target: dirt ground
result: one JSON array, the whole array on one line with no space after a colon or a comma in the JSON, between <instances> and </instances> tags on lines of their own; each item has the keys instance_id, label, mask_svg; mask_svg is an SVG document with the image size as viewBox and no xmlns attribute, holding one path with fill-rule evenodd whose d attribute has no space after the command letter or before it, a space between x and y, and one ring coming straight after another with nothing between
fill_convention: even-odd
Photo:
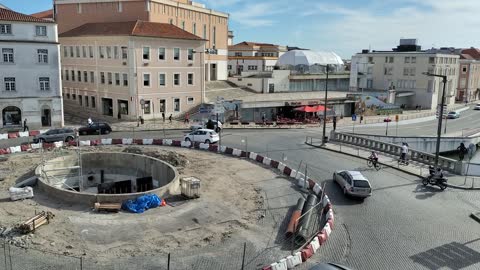
<instances>
[{"instance_id":1,"label":"dirt ground","mask_svg":"<svg viewBox=\"0 0 480 270\"><path fill-rule=\"evenodd\" d=\"M127 255L132 257L139 253L145 256L182 250L200 249L234 241L240 237L261 246L262 235L271 233L273 228L259 222L264 216L265 199L261 189L255 182L261 180L279 178L273 171L263 168L248 161L200 151L176 148L144 146L104 146L95 148L87 148L81 151L121 151L146 154L164 160L177 168L181 177L194 176L201 179L201 195L199 199L187 201L173 207L169 205L159 208L151 209L142 214L134 214L125 212L105 214L95 212L91 209L48 198L35 187L35 198L15 202L9 201L8 188L18 182L32 176L34 170L41 162L59 155L72 154L73 150L65 150L53 152L37 153L22 154L9 156L7 160L0 161L0 187L0 235L14 245L68 255L81 256L101 261ZM51 211L55 216L51 223L40 228L33 234L23 236L11 229L40 211Z\"/></svg>"}]
</instances>

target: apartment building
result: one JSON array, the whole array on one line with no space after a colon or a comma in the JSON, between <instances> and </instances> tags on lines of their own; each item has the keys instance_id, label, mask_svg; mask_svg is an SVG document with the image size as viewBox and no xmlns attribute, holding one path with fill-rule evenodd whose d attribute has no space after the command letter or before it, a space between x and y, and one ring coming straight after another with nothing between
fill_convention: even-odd
<instances>
[{"instance_id":1,"label":"apartment building","mask_svg":"<svg viewBox=\"0 0 480 270\"><path fill-rule=\"evenodd\" d=\"M228 70L229 76L239 75L243 72L256 72L273 71L274 67L277 63L278 59L287 51L287 47L273 44L250 42L245 41L228 47Z\"/></svg>"},{"instance_id":2,"label":"apartment building","mask_svg":"<svg viewBox=\"0 0 480 270\"><path fill-rule=\"evenodd\" d=\"M172 24L194 35L206 40L204 55L205 65L205 77L206 81L223 80L227 79L228 22L229 16L228 14L212 10L205 7L205 5L187 0L54 0L54 15L59 27L59 33L65 32L87 23L134 21L139 20L147 22Z\"/></svg>"},{"instance_id":3,"label":"apartment building","mask_svg":"<svg viewBox=\"0 0 480 270\"><path fill-rule=\"evenodd\" d=\"M0 102L0 109L2 113L1 128L20 127L26 118L27 124L31 129L40 127L63 126L63 108L61 91L59 47L57 32L57 25L52 21L48 21L23 14L4 8L0 8L0 50L2 54L0 65L0 87L1 91Z\"/></svg>"},{"instance_id":4,"label":"apartment building","mask_svg":"<svg viewBox=\"0 0 480 270\"><path fill-rule=\"evenodd\" d=\"M62 76L64 83L64 98L66 103L91 111L121 119L137 119L141 117L145 119L160 118L163 112L167 118L170 114L174 116L186 111L203 102L204 86L202 62L205 45L205 40L171 24L149 22L139 20L130 22L88 23L60 34L60 41L62 45Z\"/></svg>"},{"instance_id":5,"label":"apartment building","mask_svg":"<svg viewBox=\"0 0 480 270\"><path fill-rule=\"evenodd\" d=\"M480 99L480 50L475 48L469 48L461 51L460 56L460 68L458 84L457 101L469 102Z\"/></svg>"},{"instance_id":6,"label":"apartment building","mask_svg":"<svg viewBox=\"0 0 480 270\"><path fill-rule=\"evenodd\" d=\"M423 74L427 72L447 76L448 80L446 87L446 104L454 104L455 98L457 91L460 57L456 55L444 53L435 53L422 51L420 47L416 44L416 40L401 40L401 44L395 49L391 51L371 51L366 50L352 57L350 79L350 91L359 91L388 92L390 95L390 102L399 105L404 105L411 108L418 106L427 109L435 109L440 100L442 94L443 84L442 79L438 77L430 77Z\"/></svg>"}]
</instances>

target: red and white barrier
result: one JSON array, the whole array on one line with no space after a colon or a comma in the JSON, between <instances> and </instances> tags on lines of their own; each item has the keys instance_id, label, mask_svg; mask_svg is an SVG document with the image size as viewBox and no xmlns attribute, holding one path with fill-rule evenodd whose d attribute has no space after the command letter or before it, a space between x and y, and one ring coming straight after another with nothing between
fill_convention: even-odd
<instances>
[{"instance_id":1,"label":"red and white barrier","mask_svg":"<svg viewBox=\"0 0 480 270\"><path fill-rule=\"evenodd\" d=\"M64 146L64 142L62 141L57 141L59 142L54 142L54 146L57 148L60 148Z\"/></svg>"},{"instance_id":2,"label":"red and white barrier","mask_svg":"<svg viewBox=\"0 0 480 270\"><path fill-rule=\"evenodd\" d=\"M122 144L125 145L129 145L133 144L133 139L131 138L126 138L122 139Z\"/></svg>"},{"instance_id":3,"label":"red and white barrier","mask_svg":"<svg viewBox=\"0 0 480 270\"><path fill-rule=\"evenodd\" d=\"M240 157L242 153L242 150L236 149L234 149L232 154L235 156L236 156Z\"/></svg>"},{"instance_id":4,"label":"red and white barrier","mask_svg":"<svg viewBox=\"0 0 480 270\"><path fill-rule=\"evenodd\" d=\"M112 143L112 139L110 138L108 139L101 139L101 144L104 145L111 145Z\"/></svg>"},{"instance_id":5,"label":"red and white barrier","mask_svg":"<svg viewBox=\"0 0 480 270\"><path fill-rule=\"evenodd\" d=\"M10 153L14 153L21 152L21 147L19 146L11 146L13 147L9 147L10 151Z\"/></svg>"},{"instance_id":6,"label":"red and white barrier","mask_svg":"<svg viewBox=\"0 0 480 270\"><path fill-rule=\"evenodd\" d=\"M0 134L0 140L6 139L10 138L8 136L8 134Z\"/></svg>"},{"instance_id":7,"label":"red and white barrier","mask_svg":"<svg viewBox=\"0 0 480 270\"><path fill-rule=\"evenodd\" d=\"M249 158L253 160L256 160L257 156L257 154L253 152L250 152L250 154Z\"/></svg>"},{"instance_id":8,"label":"red and white barrier","mask_svg":"<svg viewBox=\"0 0 480 270\"><path fill-rule=\"evenodd\" d=\"M163 145L170 146L172 145L172 140L168 139L163 139L162 141Z\"/></svg>"},{"instance_id":9,"label":"red and white barrier","mask_svg":"<svg viewBox=\"0 0 480 270\"><path fill-rule=\"evenodd\" d=\"M322 191L321 186L317 183L315 183L313 188L313 192L318 196L321 195Z\"/></svg>"},{"instance_id":10,"label":"red and white barrier","mask_svg":"<svg viewBox=\"0 0 480 270\"><path fill-rule=\"evenodd\" d=\"M315 254L320 247L320 243L318 237L314 237L314 238L310 243L312 246L313 251Z\"/></svg>"},{"instance_id":11,"label":"red and white barrier","mask_svg":"<svg viewBox=\"0 0 480 270\"><path fill-rule=\"evenodd\" d=\"M279 163L278 168L279 171L284 172L284 170L286 166L284 163Z\"/></svg>"},{"instance_id":12,"label":"red and white barrier","mask_svg":"<svg viewBox=\"0 0 480 270\"><path fill-rule=\"evenodd\" d=\"M225 153L227 148L226 146L222 145L220 147L220 151L221 153Z\"/></svg>"},{"instance_id":13,"label":"red and white barrier","mask_svg":"<svg viewBox=\"0 0 480 270\"><path fill-rule=\"evenodd\" d=\"M153 143L153 139L143 139L142 142L143 145L152 145Z\"/></svg>"},{"instance_id":14,"label":"red and white barrier","mask_svg":"<svg viewBox=\"0 0 480 270\"><path fill-rule=\"evenodd\" d=\"M24 131L26 132L19 132L19 137L29 137L30 135L29 136L29 131Z\"/></svg>"},{"instance_id":15,"label":"red and white barrier","mask_svg":"<svg viewBox=\"0 0 480 270\"><path fill-rule=\"evenodd\" d=\"M264 157L263 162L264 165L270 166L270 164L272 160L270 158L266 157Z\"/></svg>"},{"instance_id":16,"label":"red and white barrier","mask_svg":"<svg viewBox=\"0 0 480 270\"><path fill-rule=\"evenodd\" d=\"M302 262L301 252L298 252L293 255L287 256L286 260L287 264L287 268L290 269L291 269L301 264Z\"/></svg>"},{"instance_id":17,"label":"red and white barrier","mask_svg":"<svg viewBox=\"0 0 480 270\"><path fill-rule=\"evenodd\" d=\"M275 263L274 263L270 265L272 270L287 270L288 268L287 269L287 264L286 259L281 259L279 262Z\"/></svg>"},{"instance_id":18,"label":"red and white barrier","mask_svg":"<svg viewBox=\"0 0 480 270\"><path fill-rule=\"evenodd\" d=\"M201 143L200 142L199 148L203 150L208 150L209 148L209 144Z\"/></svg>"},{"instance_id":19,"label":"red and white barrier","mask_svg":"<svg viewBox=\"0 0 480 270\"><path fill-rule=\"evenodd\" d=\"M190 148L192 145L193 144L189 141L181 141L181 147Z\"/></svg>"},{"instance_id":20,"label":"red and white barrier","mask_svg":"<svg viewBox=\"0 0 480 270\"><path fill-rule=\"evenodd\" d=\"M91 141L90 140L86 140L84 141L80 141L79 144L81 146L91 146Z\"/></svg>"}]
</instances>

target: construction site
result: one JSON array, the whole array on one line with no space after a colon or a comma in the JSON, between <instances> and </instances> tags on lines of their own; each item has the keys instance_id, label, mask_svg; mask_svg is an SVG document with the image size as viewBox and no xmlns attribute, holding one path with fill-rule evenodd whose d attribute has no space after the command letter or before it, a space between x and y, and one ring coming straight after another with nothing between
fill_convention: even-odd
<instances>
[{"instance_id":1,"label":"construction site","mask_svg":"<svg viewBox=\"0 0 480 270\"><path fill-rule=\"evenodd\" d=\"M189 149L160 146L133 146L112 145L108 146L60 148L6 156L0 163L2 178L0 182L0 241L1 266L5 261L5 269L120 269L224 269L261 269L266 265L295 252L314 236L325 222L322 218L318 196L308 196L308 192L299 188L287 177L280 175L269 167L257 165L248 160ZM121 203L141 196L155 194L163 203L157 207L136 214L126 210ZM32 186L33 198L12 201L7 191L12 186ZM304 226L300 237L292 221L294 216L297 224L301 219L303 204L309 204L308 227ZM196 180L197 190L185 190L185 180Z\"/></svg>"}]
</instances>

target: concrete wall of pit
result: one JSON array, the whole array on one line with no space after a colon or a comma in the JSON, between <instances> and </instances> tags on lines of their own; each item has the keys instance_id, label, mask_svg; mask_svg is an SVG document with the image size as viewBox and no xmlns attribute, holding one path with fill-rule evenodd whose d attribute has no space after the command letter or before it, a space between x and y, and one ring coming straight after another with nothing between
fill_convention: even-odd
<instances>
[{"instance_id":1,"label":"concrete wall of pit","mask_svg":"<svg viewBox=\"0 0 480 270\"><path fill-rule=\"evenodd\" d=\"M82 204L91 206L96 202L104 203L109 202L122 202L126 200L135 198L145 194L156 194L162 198L172 194L178 194L180 190L179 183L179 176L177 170L169 164L161 160L146 156L129 153L109 152L96 152L94 153L85 153L81 155L82 159L82 171L85 173L90 170L97 170L100 168L104 168L110 172L119 171L125 171L125 168L136 170L146 175L151 175L153 179L159 181L159 187L146 192L129 193L121 194L96 194L80 192L64 189L53 186L51 181L53 177L46 178L45 169L49 176L56 174L57 176L78 174L78 170L72 169L67 169L60 171L48 172L49 169L53 169L73 167L79 164L75 156L71 156L61 157L50 160L43 165L39 165L35 170L38 180L39 189L47 195L73 204Z\"/></svg>"}]
</instances>

